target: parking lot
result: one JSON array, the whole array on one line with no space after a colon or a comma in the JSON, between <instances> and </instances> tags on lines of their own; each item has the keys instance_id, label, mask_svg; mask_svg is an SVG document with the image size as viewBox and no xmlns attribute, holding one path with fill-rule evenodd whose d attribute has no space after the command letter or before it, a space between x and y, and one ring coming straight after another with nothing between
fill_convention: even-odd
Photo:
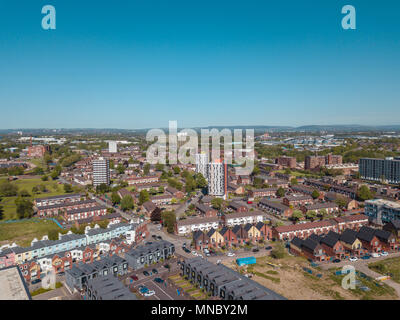
<instances>
[{"instance_id":1,"label":"parking lot","mask_svg":"<svg viewBox=\"0 0 400 320\"><path fill-rule=\"evenodd\" d=\"M177 258L171 259L163 263L160 263L146 268L131 272L125 278L131 289L138 291L139 287L143 286L148 289L144 291L155 291L154 295L147 297L145 297L142 293L142 297L147 300L177 300L181 299L178 295L176 290L174 286L167 280L169 276L177 273L179 269L177 263ZM153 279L158 278L163 279L163 283L158 283ZM136 276L139 280L133 280L130 276ZM170 269L164 267L165 263L169 265ZM150 274L146 276L142 273L146 271ZM152 272L153 268L157 270L157 274Z\"/></svg>"}]
</instances>

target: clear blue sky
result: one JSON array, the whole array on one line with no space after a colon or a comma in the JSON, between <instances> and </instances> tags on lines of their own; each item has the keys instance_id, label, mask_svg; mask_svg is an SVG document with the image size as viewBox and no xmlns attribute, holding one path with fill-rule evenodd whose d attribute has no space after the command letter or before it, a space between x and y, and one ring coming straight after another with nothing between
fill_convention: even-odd
<instances>
[{"instance_id":1,"label":"clear blue sky","mask_svg":"<svg viewBox=\"0 0 400 320\"><path fill-rule=\"evenodd\" d=\"M282 1L168 0L85 1L71 0L0 0L0 128L129 128L166 127L169 120L177 120L179 127L218 125L288 125L329 124L400 124L400 1L363 1L305 0ZM45 32L41 27L41 7L46 4L54 5L57 12L57 30ZM357 11L357 30L342 30L341 25L341 7L346 4L354 5Z\"/></svg>"}]
</instances>

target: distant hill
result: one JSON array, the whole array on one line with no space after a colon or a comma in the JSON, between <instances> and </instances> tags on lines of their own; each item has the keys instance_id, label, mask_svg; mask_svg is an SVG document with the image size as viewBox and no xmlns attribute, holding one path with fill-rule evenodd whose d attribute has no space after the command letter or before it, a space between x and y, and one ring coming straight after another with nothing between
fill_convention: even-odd
<instances>
[{"instance_id":1,"label":"distant hill","mask_svg":"<svg viewBox=\"0 0 400 320\"><path fill-rule=\"evenodd\" d=\"M191 128L199 132L202 129L210 129L214 128L220 130L225 128L230 129L253 129L257 132L326 132L356 132L400 132L400 125L384 125L378 126L350 124L352 125L306 125L297 127L289 126L268 126L258 125L252 126L248 125L226 126L215 126L195 127ZM85 134L118 134L141 133L145 133L152 128L140 129L128 129L106 128L80 128L66 129L68 128L52 129L48 128L38 129L21 128L19 129L14 129L0 130L0 134L8 134L17 133L18 131L22 131L24 135L32 134L33 135L56 135L69 134L74 135ZM168 128L160 128L167 132ZM184 128L178 128L178 131Z\"/></svg>"}]
</instances>

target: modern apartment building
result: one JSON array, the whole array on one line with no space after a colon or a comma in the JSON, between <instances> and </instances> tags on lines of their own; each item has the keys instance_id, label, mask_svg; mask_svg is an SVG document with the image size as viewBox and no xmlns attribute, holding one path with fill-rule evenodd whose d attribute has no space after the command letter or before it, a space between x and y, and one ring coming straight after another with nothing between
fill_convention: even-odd
<instances>
[{"instance_id":1,"label":"modern apartment building","mask_svg":"<svg viewBox=\"0 0 400 320\"><path fill-rule=\"evenodd\" d=\"M212 196L221 197L225 198L227 193L227 165L220 159L208 164L208 194Z\"/></svg>"},{"instance_id":2,"label":"modern apartment building","mask_svg":"<svg viewBox=\"0 0 400 320\"><path fill-rule=\"evenodd\" d=\"M118 152L117 143L116 141L109 141L109 153L116 153Z\"/></svg>"},{"instance_id":3,"label":"modern apartment building","mask_svg":"<svg viewBox=\"0 0 400 320\"><path fill-rule=\"evenodd\" d=\"M400 221L400 204L397 202L381 199L375 199L373 200L369 200L365 201L365 205L364 209L365 211L365 215L369 216L376 224L381 225L384 223L390 222L394 220Z\"/></svg>"},{"instance_id":4,"label":"modern apartment building","mask_svg":"<svg viewBox=\"0 0 400 320\"><path fill-rule=\"evenodd\" d=\"M206 153L200 153L195 155L196 167L196 173L201 173L204 177L204 178L208 179L208 154Z\"/></svg>"},{"instance_id":5,"label":"modern apartment building","mask_svg":"<svg viewBox=\"0 0 400 320\"><path fill-rule=\"evenodd\" d=\"M387 182L395 184L400 183L400 157L393 158L378 159L372 158L361 158L359 162L359 172L362 179L368 180L379 181L386 180Z\"/></svg>"},{"instance_id":6,"label":"modern apartment building","mask_svg":"<svg viewBox=\"0 0 400 320\"><path fill-rule=\"evenodd\" d=\"M101 157L100 158L93 160L92 164L93 170L93 186L96 187L99 185L104 184L109 185L110 183L110 175L109 160Z\"/></svg>"}]
</instances>

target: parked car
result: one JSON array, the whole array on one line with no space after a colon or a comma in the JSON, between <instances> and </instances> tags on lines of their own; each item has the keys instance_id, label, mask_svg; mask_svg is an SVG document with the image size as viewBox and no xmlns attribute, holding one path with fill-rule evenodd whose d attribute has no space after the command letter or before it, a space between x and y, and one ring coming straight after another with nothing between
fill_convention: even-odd
<instances>
[{"instance_id":1,"label":"parked car","mask_svg":"<svg viewBox=\"0 0 400 320\"><path fill-rule=\"evenodd\" d=\"M133 280L137 281L138 279L138 277L136 275L132 275L129 277Z\"/></svg>"},{"instance_id":2,"label":"parked car","mask_svg":"<svg viewBox=\"0 0 400 320\"><path fill-rule=\"evenodd\" d=\"M140 293L143 294L149 291L150 290L146 287L142 285L140 287L139 285L139 289L138 287Z\"/></svg>"},{"instance_id":3,"label":"parked car","mask_svg":"<svg viewBox=\"0 0 400 320\"><path fill-rule=\"evenodd\" d=\"M154 274L158 274L158 270L154 268L153 270L152 268L152 273Z\"/></svg>"},{"instance_id":4,"label":"parked car","mask_svg":"<svg viewBox=\"0 0 400 320\"><path fill-rule=\"evenodd\" d=\"M153 280L158 283L162 283L165 281L162 279L157 277L158 278L156 278Z\"/></svg>"},{"instance_id":5,"label":"parked car","mask_svg":"<svg viewBox=\"0 0 400 320\"><path fill-rule=\"evenodd\" d=\"M145 276L149 276L151 274L147 271L143 271L143 273Z\"/></svg>"},{"instance_id":6,"label":"parked car","mask_svg":"<svg viewBox=\"0 0 400 320\"><path fill-rule=\"evenodd\" d=\"M193 254L191 255L197 256L199 254L195 251L190 252Z\"/></svg>"},{"instance_id":7,"label":"parked car","mask_svg":"<svg viewBox=\"0 0 400 320\"><path fill-rule=\"evenodd\" d=\"M202 254L198 254L198 257L203 258L203 255Z\"/></svg>"},{"instance_id":8,"label":"parked car","mask_svg":"<svg viewBox=\"0 0 400 320\"><path fill-rule=\"evenodd\" d=\"M228 252L227 255L228 257L232 257L235 256L235 253L231 252Z\"/></svg>"},{"instance_id":9,"label":"parked car","mask_svg":"<svg viewBox=\"0 0 400 320\"><path fill-rule=\"evenodd\" d=\"M354 262L358 261L358 258L356 257L351 257L350 256L349 261Z\"/></svg>"},{"instance_id":10,"label":"parked car","mask_svg":"<svg viewBox=\"0 0 400 320\"><path fill-rule=\"evenodd\" d=\"M272 246L268 246L264 249L267 250L272 250Z\"/></svg>"},{"instance_id":11,"label":"parked car","mask_svg":"<svg viewBox=\"0 0 400 320\"><path fill-rule=\"evenodd\" d=\"M144 296L147 297L151 296L155 294L155 291L154 290L150 290L146 292L145 291Z\"/></svg>"},{"instance_id":12,"label":"parked car","mask_svg":"<svg viewBox=\"0 0 400 320\"><path fill-rule=\"evenodd\" d=\"M39 283L43 280L40 279L36 279L32 281L31 284L34 284Z\"/></svg>"},{"instance_id":13,"label":"parked car","mask_svg":"<svg viewBox=\"0 0 400 320\"><path fill-rule=\"evenodd\" d=\"M158 240L162 240L162 237L161 236L157 236L157 238Z\"/></svg>"},{"instance_id":14,"label":"parked car","mask_svg":"<svg viewBox=\"0 0 400 320\"><path fill-rule=\"evenodd\" d=\"M251 251L254 252L259 252L259 249L257 248L255 248Z\"/></svg>"},{"instance_id":15,"label":"parked car","mask_svg":"<svg viewBox=\"0 0 400 320\"><path fill-rule=\"evenodd\" d=\"M56 275L60 276L64 276L65 274L65 272L60 272Z\"/></svg>"},{"instance_id":16,"label":"parked car","mask_svg":"<svg viewBox=\"0 0 400 320\"><path fill-rule=\"evenodd\" d=\"M335 259L331 262L336 263L338 263L342 261L339 259Z\"/></svg>"},{"instance_id":17,"label":"parked car","mask_svg":"<svg viewBox=\"0 0 400 320\"><path fill-rule=\"evenodd\" d=\"M166 264L162 266L165 267L163 268L170 269L170 265L168 264Z\"/></svg>"},{"instance_id":18,"label":"parked car","mask_svg":"<svg viewBox=\"0 0 400 320\"><path fill-rule=\"evenodd\" d=\"M384 251L382 251L381 254L381 256L388 256L388 252Z\"/></svg>"},{"instance_id":19,"label":"parked car","mask_svg":"<svg viewBox=\"0 0 400 320\"><path fill-rule=\"evenodd\" d=\"M219 260L217 260L216 264L220 264L221 262L220 258Z\"/></svg>"},{"instance_id":20,"label":"parked car","mask_svg":"<svg viewBox=\"0 0 400 320\"><path fill-rule=\"evenodd\" d=\"M152 238L156 239L158 237L156 235L152 235Z\"/></svg>"},{"instance_id":21,"label":"parked car","mask_svg":"<svg viewBox=\"0 0 400 320\"><path fill-rule=\"evenodd\" d=\"M366 260L366 259L370 259L371 256L369 255L365 255L361 257L361 259Z\"/></svg>"},{"instance_id":22,"label":"parked car","mask_svg":"<svg viewBox=\"0 0 400 320\"><path fill-rule=\"evenodd\" d=\"M374 258L376 258L380 256L380 254L375 252L371 253L371 256Z\"/></svg>"}]
</instances>

